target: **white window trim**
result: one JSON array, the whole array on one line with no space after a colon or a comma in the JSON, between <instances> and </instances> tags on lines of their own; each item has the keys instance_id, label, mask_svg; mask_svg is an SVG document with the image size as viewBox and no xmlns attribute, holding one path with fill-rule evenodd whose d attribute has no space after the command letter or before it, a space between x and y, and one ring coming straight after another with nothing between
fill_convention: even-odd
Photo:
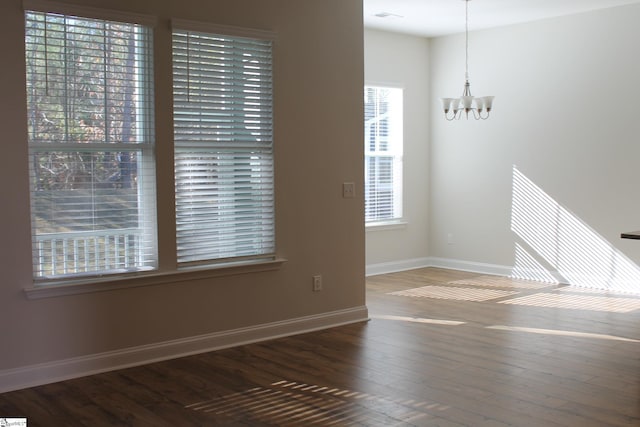
<instances>
[{"instance_id":1,"label":"white window trim","mask_svg":"<svg viewBox=\"0 0 640 427\"><path fill-rule=\"evenodd\" d=\"M276 33L270 30L256 29L217 24L207 22L178 19L171 19L171 28L175 30L182 30L198 32L218 34L230 36L250 38L260 39L270 41L276 41Z\"/></svg>"},{"instance_id":2,"label":"white window trim","mask_svg":"<svg viewBox=\"0 0 640 427\"><path fill-rule=\"evenodd\" d=\"M132 93L140 92L138 101L131 100L136 113L135 122L134 145L115 139L112 144L106 129L111 123L103 103L97 103L98 114L104 114L104 137L90 144L79 144L70 139L69 128L66 124L54 131L60 133L60 139L45 143L38 142L38 131L34 123L33 134L28 137L29 155L34 163L43 152L83 151L90 153L105 153L127 152L136 157L138 173L130 196L137 199L133 223L89 229L77 228L76 216L72 217L69 229L61 230L56 226L52 231L37 225L37 219L42 210L37 206L39 197L37 187L31 187L33 278L34 286L46 286L50 283L68 280L70 284L82 279L124 274L157 271L156 204L155 178L154 93L149 89L153 84L152 67L153 55L153 30L149 25L133 24L125 13L118 22L132 29L123 36L113 36L117 39L145 42L137 45L133 66L137 70L118 81L130 85ZM77 25L81 28L91 28L96 23L110 23L108 19L74 15L56 3L39 3L54 12L46 12L30 9L24 11L27 34L25 46L28 57L44 45L46 62L46 48L48 41L46 23L50 17L64 19L61 29L53 30L55 35L59 31L63 31L65 41L69 25ZM94 208L102 203L93 199L97 194L92 185L90 191L80 193L81 197L88 193L92 199L74 207L65 200L63 209L86 209L94 219ZM46 65L32 63L27 60L27 89L35 82L31 79L42 71L48 80L49 72ZM67 93L68 87L65 83L62 95L54 101L68 112L69 100L76 100L76 93ZM80 46L90 49L92 54L103 51L107 39L113 39L103 27L103 45L90 47L80 42ZM104 90L107 94L111 87L110 71L101 67L96 70L104 79ZM44 38L30 36L30 31L37 28L39 22L44 22ZM29 97L27 102L31 109L42 105ZM61 61L66 74L69 64L66 56ZM31 168L31 180L36 176L39 165ZM42 88L33 88L40 96ZM49 104L45 99L43 106L45 110ZM72 21L77 20L76 24L69 24L69 16ZM73 116L74 123L79 117Z\"/></svg>"},{"instance_id":3,"label":"white window trim","mask_svg":"<svg viewBox=\"0 0 640 427\"><path fill-rule=\"evenodd\" d=\"M407 227L408 223L403 217L399 219L384 221L370 222L365 225L366 232L373 231L382 231L404 229Z\"/></svg>"},{"instance_id":4,"label":"white window trim","mask_svg":"<svg viewBox=\"0 0 640 427\"><path fill-rule=\"evenodd\" d=\"M54 282L48 282L45 286L36 284L23 288L28 299L37 299L106 291L125 289L156 285L171 284L186 281L223 277L277 270L288 260L281 258L274 258L250 262L232 263L221 264L215 267L209 265L205 267L175 270L167 272L156 272L124 275L120 276L114 275L99 277L94 276L83 280L79 279Z\"/></svg>"},{"instance_id":5,"label":"white window trim","mask_svg":"<svg viewBox=\"0 0 640 427\"><path fill-rule=\"evenodd\" d=\"M275 257L275 189L273 162L274 153L273 124L272 63L273 33L267 31L247 29L190 21L172 20L173 40L179 40L178 47L174 44L172 49L174 61L174 76L179 76L178 86L174 83L174 94L177 86L181 93L174 97L174 109L178 115L174 123L174 149L176 185L176 234L178 243L177 260L179 269L203 265L212 265L236 258L245 258L249 261L270 256ZM222 153L224 160L228 153L236 152L244 159L248 152L246 148L255 149L255 159L261 167L251 172L251 180L267 178L266 184L251 189L251 194L258 197L256 204L245 208L261 217L260 225L251 225L256 233L256 241L248 250L234 243L212 244L209 251L200 249L199 237L194 238L193 233L200 217L191 222L191 208L202 206L198 190L195 205L189 203L181 204L182 196L188 196L186 200L191 200L190 194L194 194L188 189L183 193L177 189L181 185L190 186L189 172L183 177L182 170L190 171L191 153L200 152L203 148L213 150L210 154ZM205 43L210 38L224 40L224 46L234 52L231 57L241 53L258 51L268 59L258 61L256 65L260 70L268 70L270 77L268 87L258 89L261 96L258 105L268 107L263 123L261 114L260 124L256 124L262 138L245 140L245 136L235 135L237 125L246 130L246 122L239 121L235 115L229 129L232 134L240 138L238 144L228 145L233 142L223 137L219 142L208 126L203 127L204 133L200 134L198 125L201 114L207 114L207 108L201 111L201 107L218 108L211 100L219 98L220 102L225 103L229 102L232 108L246 108L246 104L234 97L224 100L224 93L214 94L208 99L194 99L193 106L184 95L185 87L182 79L190 79L188 61L191 50L188 43L194 33L195 39L194 53L197 57L198 34L206 37ZM231 214L229 221L222 221L222 231L235 238L239 231L237 214L233 211L225 208L224 212ZM198 135L205 138L204 144L189 139L189 133L184 134L184 125L196 125ZM245 85L247 77L246 72L238 72L237 64L233 63L233 76L227 76L236 84ZM210 233L214 235L220 232L220 226L203 222L205 229L198 233ZM195 73L206 72L204 79L208 79L211 71L217 77L216 67L210 71L205 68L211 64L204 60L205 72L194 64ZM244 170L246 159L239 164L236 160L226 159ZM243 45L245 39L250 45L241 47L235 45ZM208 204L201 215L207 214ZM184 245L182 253L180 249L180 244ZM186 220L182 222L183 213ZM263 202L270 199L271 203ZM263 160L265 168L262 170Z\"/></svg>"},{"instance_id":6,"label":"white window trim","mask_svg":"<svg viewBox=\"0 0 640 427\"><path fill-rule=\"evenodd\" d=\"M28 300L126 289L147 286L170 284L180 282L239 275L278 270L288 259L272 255L256 259L180 268L176 266L171 270L142 271L131 273L100 275L52 280L44 282L34 280L23 288ZM110 20L153 27L157 26L158 18L154 16L59 2L46 0L23 0L23 10L27 11L57 13L95 19ZM276 33L272 31L212 24L198 21L171 19L172 27L196 31L216 32L232 36L258 38L275 41Z\"/></svg>"},{"instance_id":7,"label":"white window trim","mask_svg":"<svg viewBox=\"0 0 640 427\"><path fill-rule=\"evenodd\" d=\"M153 27L157 27L157 17L149 15L119 11L74 4L64 3L46 0L23 0L23 9L39 12L64 14L87 18L110 20Z\"/></svg>"},{"instance_id":8,"label":"white window trim","mask_svg":"<svg viewBox=\"0 0 640 427\"><path fill-rule=\"evenodd\" d=\"M404 135L405 119L404 115L405 87L403 84L396 82L370 80L366 80L363 89L367 87L379 87L397 89L403 90L403 103L402 126L403 130L402 153L400 157L402 164L401 189L402 187L401 204L402 217L390 219L389 220L371 221L367 222L365 219L365 231L381 231L406 228L408 222L404 216L405 210L405 197L404 190L405 186L404 149Z\"/></svg>"}]
</instances>

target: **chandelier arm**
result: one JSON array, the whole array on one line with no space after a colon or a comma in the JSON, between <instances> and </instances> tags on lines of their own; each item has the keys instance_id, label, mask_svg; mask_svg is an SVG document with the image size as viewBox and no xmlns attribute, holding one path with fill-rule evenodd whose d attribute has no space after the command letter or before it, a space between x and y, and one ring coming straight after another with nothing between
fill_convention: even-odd
<instances>
[{"instance_id":1,"label":"chandelier arm","mask_svg":"<svg viewBox=\"0 0 640 427\"><path fill-rule=\"evenodd\" d=\"M450 119L448 113L449 112L445 112L445 117L447 121L452 121L456 119L456 113L457 112L453 111L453 114Z\"/></svg>"}]
</instances>

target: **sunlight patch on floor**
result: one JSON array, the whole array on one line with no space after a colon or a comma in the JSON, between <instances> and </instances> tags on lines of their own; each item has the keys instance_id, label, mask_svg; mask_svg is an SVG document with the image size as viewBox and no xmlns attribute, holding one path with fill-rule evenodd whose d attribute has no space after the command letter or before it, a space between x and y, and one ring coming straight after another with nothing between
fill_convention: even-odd
<instances>
[{"instance_id":1,"label":"sunlight patch on floor","mask_svg":"<svg viewBox=\"0 0 640 427\"><path fill-rule=\"evenodd\" d=\"M582 294L601 295L611 297L625 297L638 298L638 295L634 293L629 293L617 291L613 291L604 289L598 289L575 286L571 285L563 286L557 287L554 291L565 293L573 293Z\"/></svg>"},{"instance_id":2,"label":"sunlight patch on floor","mask_svg":"<svg viewBox=\"0 0 640 427\"><path fill-rule=\"evenodd\" d=\"M432 324L436 325L457 326L465 324L467 322L460 321L444 320L440 319L418 318L410 317L406 316L386 315L371 315L370 317L373 319L389 320L410 322L417 323Z\"/></svg>"},{"instance_id":3,"label":"sunlight patch on floor","mask_svg":"<svg viewBox=\"0 0 640 427\"><path fill-rule=\"evenodd\" d=\"M448 282L448 284L453 285L483 286L490 287L510 288L515 289L542 289L556 286L556 283L545 283L537 281L527 280L523 280L514 278L499 276L491 276L485 275L467 279L465 279Z\"/></svg>"},{"instance_id":4,"label":"sunlight patch on floor","mask_svg":"<svg viewBox=\"0 0 640 427\"><path fill-rule=\"evenodd\" d=\"M390 295L399 296L423 298L429 298L468 301L476 301L481 302L511 296L519 292L512 291L491 289L470 288L447 286L424 286L424 287L409 289L390 293Z\"/></svg>"},{"instance_id":5,"label":"sunlight patch on floor","mask_svg":"<svg viewBox=\"0 0 640 427\"><path fill-rule=\"evenodd\" d=\"M523 327L496 325L493 326L487 326L486 329L490 329L503 331L522 332L538 334L561 336L598 339L628 342L640 342L640 340L633 339L604 334L589 333L573 331L559 330L546 329Z\"/></svg>"},{"instance_id":6,"label":"sunlight patch on floor","mask_svg":"<svg viewBox=\"0 0 640 427\"><path fill-rule=\"evenodd\" d=\"M549 308L588 310L619 313L627 313L640 309L640 299L630 298L624 298L604 296L579 295L552 293L539 293L497 302L501 304L509 304Z\"/></svg>"},{"instance_id":7,"label":"sunlight patch on floor","mask_svg":"<svg viewBox=\"0 0 640 427\"><path fill-rule=\"evenodd\" d=\"M434 402L394 399L377 396L337 387L330 387L284 380L275 382L266 387L256 387L243 391L222 396L209 400L186 405L185 408L201 412L227 416L231 419L246 421L259 421L265 423L274 423L280 426L319 425L323 426L382 425L402 423L419 420L437 421L438 417L430 413L444 411L451 407ZM378 413L374 408L384 408Z\"/></svg>"}]
</instances>

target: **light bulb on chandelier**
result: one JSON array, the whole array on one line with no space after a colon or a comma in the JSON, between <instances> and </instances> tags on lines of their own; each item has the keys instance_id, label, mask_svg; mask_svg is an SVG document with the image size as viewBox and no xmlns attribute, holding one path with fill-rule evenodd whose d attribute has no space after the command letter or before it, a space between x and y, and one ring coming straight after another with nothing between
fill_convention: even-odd
<instances>
[{"instance_id":1,"label":"light bulb on chandelier","mask_svg":"<svg viewBox=\"0 0 640 427\"><path fill-rule=\"evenodd\" d=\"M464 111L464 115L468 120L470 112L473 118L477 120L481 119L486 120L489 116L492 109L494 96L473 97L470 88L468 66L468 42L469 38L468 23L468 4L470 0L463 0L465 3L465 82L463 92L461 98L442 98L442 101L445 117L449 121L462 118ZM448 112L452 112L451 116Z\"/></svg>"}]
</instances>

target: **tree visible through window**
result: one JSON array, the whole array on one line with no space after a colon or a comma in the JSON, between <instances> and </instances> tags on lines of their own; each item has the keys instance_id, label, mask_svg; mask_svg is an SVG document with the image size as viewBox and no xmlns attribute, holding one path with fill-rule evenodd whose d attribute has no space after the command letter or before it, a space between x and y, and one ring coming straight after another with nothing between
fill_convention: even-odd
<instances>
[{"instance_id":1,"label":"tree visible through window","mask_svg":"<svg viewBox=\"0 0 640 427\"><path fill-rule=\"evenodd\" d=\"M402 89L396 88L366 86L365 91L365 202L365 220L368 224L398 220L402 218L402 162L403 138L402 119L403 115L402 104Z\"/></svg>"},{"instance_id":2,"label":"tree visible through window","mask_svg":"<svg viewBox=\"0 0 640 427\"><path fill-rule=\"evenodd\" d=\"M36 279L65 277L83 274L98 274L149 269L156 267L154 164L153 154L151 82L151 29L139 25L32 11L26 11L26 68L31 187L32 232L34 256L34 275Z\"/></svg>"}]
</instances>

